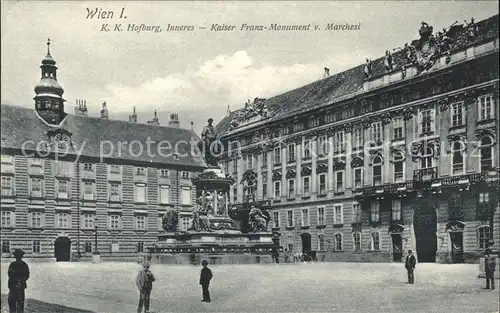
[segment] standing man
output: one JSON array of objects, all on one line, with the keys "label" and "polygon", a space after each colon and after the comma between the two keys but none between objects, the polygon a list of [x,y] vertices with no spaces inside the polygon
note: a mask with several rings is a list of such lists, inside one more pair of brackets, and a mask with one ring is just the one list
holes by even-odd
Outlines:
[{"label": "standing man", "polygon": [[491,250],[490,249],[486,249],[485,254],[485,269],[486,285],[486,289],[490,289],[490,280],[491,282],[491,289],[493,290],[495,289],[494,282],[494,274],[496,266],[496,263],[495,256],[491,254]]},{"label": "standing man", "polygon": [[199,282],[202,287],[202,289],[203,297],[202,302],[211,302],[209,290],[210,279],[211,280],[213,276],[211,270],[207,267],[208,263],[206,260],[203,260],[202,263],[203,268],[202,268],[200,276],[200,282]]},{"label": "standing man", "polygon": [[148,313],[150,308],[150,297],[152,289],[152,285],[155,280],[154,276],[149,270],[149,266],[150,268],[149,262],[143,262],[143,269],[139,271],[139,272],[136,278],[136,284],[140,294],[139,302],[138,306],[137,313],[141,313],[144,305],[144,313]]},{"label": "standing man", "polygon": [[413,284],[414,282],[414,271],[416,264],[416,259],[414,255],[412,254],[412,250],[408,250],[408,255],[405,262],[405,267],[407,271],[408,277],[408,282],[409,284]]},{"label": "standing man", "polygon": [[8,286],[9,290],[8,299],[10,313],[24,313],[25,290],[27,287],[26,281],[29,279],[30,273],[28,265],[22,260],[24,253],[21,249],[16,249],[13,254],[16,260],[11,263],[8,269]]}]

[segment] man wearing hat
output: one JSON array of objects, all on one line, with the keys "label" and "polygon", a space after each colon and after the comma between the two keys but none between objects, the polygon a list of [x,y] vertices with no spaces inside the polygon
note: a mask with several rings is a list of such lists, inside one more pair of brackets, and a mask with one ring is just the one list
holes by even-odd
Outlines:
[{"label": "man wearing hat", "polygon": [[416,266],[416,259],[412,252],[412,250],[408,250],[408,255],[405,262],[405,267],[407,271],[408,277],[408,283],[410,284],[414,284],[414,270]]},{"label": "man wearing hat", "polygon": [[136,284],[140,294],[139,302],[138,306],[137,313],[141,313],[144,305],[144,312],[147,313],[149,312],[150,304],[150,297],[152,289],[152,285],[155,280],[154,276],[149,270],[150,265],[149,262],[143,262],[143,269],[139,271],[139,272],[136,278]]},{"label": "man wearing hat", "polygon": [[24,252],[20,249],[16,249],[13,254],[16,260],[16,261],[11,262],[8,271],[8,286],[9,290],[8,301],[9,305],[10,313],[24,313],[25,290],[27,287],[26,281],[29,279],[30,274],[28,265],[22,259]]},{"label": "man wearing hat", "polygon": [[486,249],[485,254],[485,269],[486,285],[486,289],[490,289],[490,281],[491,283],[491,289],[493,290],[495,289],[494,282],[494,275],[496,264],[495,256],[490,253],[492,252],[490,249]]}]

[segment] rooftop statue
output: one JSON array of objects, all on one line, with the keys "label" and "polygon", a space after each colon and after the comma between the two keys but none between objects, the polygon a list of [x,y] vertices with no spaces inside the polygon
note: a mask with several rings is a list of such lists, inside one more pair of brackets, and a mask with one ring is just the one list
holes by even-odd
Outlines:
[{"label": "rooftop statue", "polygon": [[215,128],[212,124],[214,119],[210,118],[207,120],[208,124],[204,127],[202,131],[201,136],[202,141],[199,142],[199,147],[203,154],[204,154],[204,158],[208,166],[217,166],[217,161],[216,156],[219,152],[219,145],[216,141],[217,136]]}]

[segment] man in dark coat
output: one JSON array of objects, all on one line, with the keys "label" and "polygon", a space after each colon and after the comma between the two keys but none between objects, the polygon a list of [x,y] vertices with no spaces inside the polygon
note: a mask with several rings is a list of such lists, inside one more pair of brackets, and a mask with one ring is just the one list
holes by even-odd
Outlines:
[{"label": "man in dark coat", "polygon": [[24,313],[25,291],[27,287],[26,281],[29,279],[30,273],[28,265],[22,260],[24,253],[21,249],[16,249],[13,254],[16,260],[11,263],[8,270],[8,285],[9,291],[8,300],[10,313]]},{"label": "man in dark coat", "polygon": [[200,281],[199,283],[202,287],[203,298],[202,302],[211,302],[209,290],[210,279],[211,280],[213,276],[211,270],[207,267],[208,263],[206,260],[203,260],[202,263],[203,268],[202,268],[200,276]]},{"label": "man in dark coat", "polygon": [[414,282],[414,271],[416,264],[416,259],[414,255],[412,254],[412,250],[408,250],[408,255],[405,262],[405,267],[407,271],[408,277],[408,282],[409,284],[413,284]]},{"label": "man in dark coat", "polygon": [[491,283],[491,289],[493,290],[495,289],[494,282],[495,282],[494,277],[495,267],[496,269],[496,263],[495,256],[491,254],[491,250],[487,249],[485,252],[485,269],[486,285],[486,289],[490,289],[490,281]]}]

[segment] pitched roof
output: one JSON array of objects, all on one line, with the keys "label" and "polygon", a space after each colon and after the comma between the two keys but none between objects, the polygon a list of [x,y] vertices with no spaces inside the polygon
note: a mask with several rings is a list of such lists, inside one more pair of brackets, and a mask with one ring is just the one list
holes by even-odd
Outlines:
[{"label": "pitched roof", "polygon": [[[68,114],[61,124],[57,127],[48,125],[39,117],[34,109],[1,104],[1,148],[21,149],[24,143],[27,149],[34,148],[36,144],[50,141],[47,132],[62,129],[72,134],[71,139],[76,150],[83,149],[82,156],[98,158],[103,158],[184,166],[207,167],[200,153],[192,153],[190,143],[200,139],[192,130],[146,124],[136,123],[92,117],[73,115]],[[174,151],[179,154],[178,160],[173,156]],[[149,144],[151,153],[147,153]],[[101,153],[101,144],[104,152]],[[178,149],[174,148],[178,143]]]},{"label": "pitched roof", "polygon": [[[269,110],[274,116],[266,121],[271,122],[288,118],[301,112],[312,110],[355,95],[363,93],[363,85],[365,80],[364,69],[364,64],[352,68],[347,70],[298,88],[267,99],[265,102]],[[467,47],[498,37],[499,24],[498,19],[498,14],[487,19],[474,23],[477,27],[477,33],[473,40],[462,40],[467,29],[463,28],[454,34],[453,39],[460,37],[452,46],[451,53],[458,50],[462,50]],[[243,109],[239,109],[232,112],[218,123],[216,127],[217,131],[221,134],[229,131],[229,126],[231,121],[240,114]],[[384,66],[384,56],[372,61],[372,77],[376,77],[386,73]],[[398,51],[392,54],[395,69],[400,69],[402,65],[406,63],[403,51]]]}]

